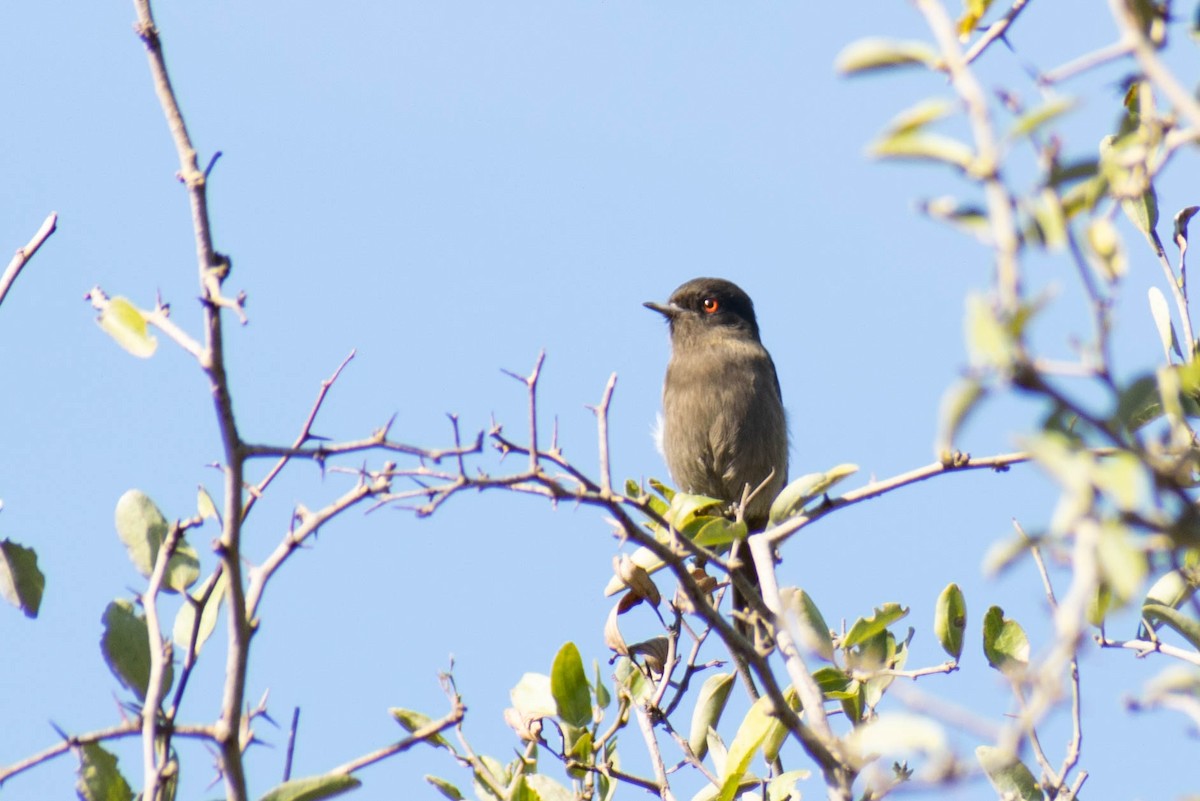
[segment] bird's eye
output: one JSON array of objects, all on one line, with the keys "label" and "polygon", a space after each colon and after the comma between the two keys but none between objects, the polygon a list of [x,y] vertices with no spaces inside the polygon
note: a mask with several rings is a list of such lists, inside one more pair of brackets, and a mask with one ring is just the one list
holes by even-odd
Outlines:
[{"label": "bird's eye", "polygon": [[715,314],[720,308],[720,304],[716,298],[709,297],[704,299],[702,302],[702,307],[706,314]]}]

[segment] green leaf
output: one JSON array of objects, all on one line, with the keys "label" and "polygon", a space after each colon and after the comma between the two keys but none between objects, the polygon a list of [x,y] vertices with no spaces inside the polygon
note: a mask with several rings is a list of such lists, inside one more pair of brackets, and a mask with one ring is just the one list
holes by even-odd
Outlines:
[{"label": "green leaf", "polygon": [[930,98],[921,101],[898,114],[888,123],[884,133],[887,136],[916,132],[927,125],[944,118],[955,112],[956,104],[949,100],[942,98]]},{"label": "green leaf", "polygon": [[857,694],[856,682],[845,672],[841,669],[833,666],[825,666],[813,672],[813,677],[825,697],[834,700],[843,700]]},{"label": "green leaf", "polygon": [[1028,665],[1030,648],[1028,639],[1021,626],[1015,621],[1004,618],[1002,608],[992,605],[985,614],[983,626],[983,644],[984,652],[990,666],[1011,677],[1025,670]]},{"label": "green leaf", "polygon": [[872,143],[867,152],[874,157],[910,160],[931,161],[948,164],[964,171],[970,171],[975,158],[974,151],[963,142],[941,134],[917,131],[884,136]]},{"label": "green leaf", "polygon": [[1001,798],[1017,801],[1043,801],[1044,796],[1037,781],[1029,769],[1008,752],[989,746],[978,746],[975,753],[990,782]]},{"label": "green leaf", "polygon": [[1128,260],[1120,236],[1112,222],[1107,217],[1101,217],[1094,220],[1086,229],[1086,241],[1091,261],[1101,275],[1111,283],[1127,274]]},{"label": "green leaf", "polygon": [[[1174,569],[1167,572],[1152,585],[1143,601],[1143,607],[1150,605],[1164,606],[1178,610],[1193,597],[1200,586],[1197,582],[1200,578],[1196,570],[1197,552],[1193,550],[1187,552],[1184,558],[1182,569]],[[1137,636],[1143,639],[1149,637],[1144,620]],[[1153,628],[1158,629],[1156,624]]]},{"label": "green leaf", "polygon": [[947,223],[961,232],[972,236],[983,244],[989,244],[991,240],[990,224],[985,211],[982,207],[972,204],[963,204],[953,197],[943,196],[922,201],[917,204],[917,210],[935,220]]},{"label": "green leaf", "polygon": [[[777,715],[772,715],[772,721],[762,742],[762,750],[765,761],[769,763],[775,762],[783,745],[787,740],[791,732]],[[784,690],[784,699],[793,712],[800,713],[802,707],[797,692],[790,686]]]},{"label": "green leaf", "polygon": [[946,463],[955,448],[955,441],[962,426],[971,413],[986,395],[983,385],[977,379],[960,379],[944,393],[939,410],[939,432],[936,445],[936,451],[939,459]]},{"label": "green leaf", "polygon": [[845,636],[840,646],[844,649],[853,648],[886,629],[891,624],[907,616],[909,609],[894,602],[890,602],[877,607],[871,617],[857,619]]},{"label": "green leaf", "polygon": [[725,768],[720,776],[721,788],[718,797],[718,801],[732,801],[742,781],[745,777],[754,756],[760,748],[770,729],[772,724],[776,722],[772,709],[772,700],[764,695],[753,704],[740,725],[738,731],[729,747],[725,762]]},{"label": "green leaf", "polygon": [[[136,613],[132,603],[124,599],[117,599],[109,604],[102,618],[104,629],[101,640],[101,650],[110,670],[122,685],[134,693],[140,701],[144,702],[150,675],[150,651],[147,625],[144,616]],[[173,679],[172,663],[168,660],[164,666],[163,688],[164,692],[171,686]]]},{"label": "green leaf", "polygon": [[1172,351],[1183,358],[1173,324],[1170,311],[1165,297],[1160,289],[1155,286],[1151,286],[1148,291],[1148,301],[1155,326],[1164,350],[1165,361],[1169,364],[1172,360],[1170,355]]},{"label": "green leaf", "polygon": [[38,567],[36,551],[4,538],[0,543],[0,594],[10,603],[20,609],[28,618],[36,618],[38,613],[45,585],[45,578]]},{"label": "green leaf", "polygon": [[677,530],[682,531],[703,512],[722,505],[722,501],[707,496],[681,493],[676,493],[672,499],[667,514],[663,517]]},{"label": "green leaf", "polygon": [[823,472],[806,474],[789,483],[779,494],[772,504],[769,515],[770,524],[775,525],[800,512],[808,503],[824,494],[842,480],[858,471],[859,467],[855,464],[843,463]]},{"label": "green leaf", "polygon": [[1169,606],[1152,602],[1143,604],[1142,613],[1143,619],[1152,627],[1156,627],[1161,624],[1165,624],[1182,636],[1196,649],[1200,651],[1200,623],[1177,610]]},{"label": "green leaf", "polygon": [[598,660],[594,660],[593,664],[594,682],[594,687],[596,699],[596,706],[601,709],[605,709],[609,706],[611,699],[610,694],[602,679],[600,667]]},{"label": "green leaf", "polygon": [[807,770],[792,770],[786,771],[771,779],[768,784],[766,797],[767,801],[800,801],[802,795],[795,788],[796,782],[806,780],[811,777],[811,772]]},{"label": "green leaf", "polygon": [[551,674],[551,690],[556,704],[558,716],[569,725],[577,727],[585,727],[592,722],[593,715],[591,701],[591,696],[579,651],[574,642],[565,643],[554,658]]},{"label": "green leaf", "polygon": [[199,485],[197,495],[197,513],[200,518],[205,519],[211,518],[220,521],[220,517],[215,504],[210,494],[203,485]]},{"label": "green leaf", "polygon": [[106,750],[97,743],[88,743],[75,749],[80,761],[76,786],[78,797],[84,801],[132,801],[133,793],[130,786],[119,770],[117,757]]},{"label": "green leaf", "polygon": [[[432,723],[432,719],[427,715],[418,711],[403,708],[393,707],[388,710],[392,716],[407,732],[411,734]],[[432,745],[449,748],[451,744],[439,733],[424,740]]]},{"label": "green leaf", "polygon": [[573,801],[577,796],[564,786],[545,774],[532,773],[524,775],[524,779],[529,789],[535,794],[533,797],[534,801]]},{"label": "green leaf", "polygon": [[698,760],[703,760],[707,753],[707,733],[709,728],[716,728],[725,707],[734,683],[734,673],[720,673],[709,676],[705,681],[698,695],[692,717],[688,743]]},{"label": "green leaf", "polygon": [[166,571],[163,582],[163,589],[168,591],[183,592],[193,585],[199,578],[200,568],[198,555],[194,548],[184,540],[180,539],[167,565]]},{"label": "green leaf", "polygon": [[131,303],[126,298],[117,296],[108,300],[102,309],[97,321],[101,328],[113,338],[119,345],[130,353],[140,358],[148,358],[156,351],[157,339],[148,333],[148,326],[142,313]]},{"label": "green leaf", "polygon": [[188,651],[195,622],[196,608],[195,604],[208,593],[207,601],[201,613],[199,625],[196,631],[196,643],[194,647],[197,654],[214,630],[222,602],[228,586],[226,574],[222,571],[219,576],[210,576],[197,592],[191,596],[191,602],[185,600],[176,616],[172,632],[172,638],[176,645],[182,649],[184,653]]},{"label": "green leaf", "polygon": [[1155,376],[1142,376],[1120,391],[1117,409],[1114,415],[1115,420],[1131,432],[1136,431],[1163,415],[1163,407]]},{"label": "green leaf", "polygon": [[1014,140],[1028,136],[1037,132],[1046,125],[1076,107],[1079,103],[1073,98],[1052,98],[1037,108],[1024,114],[1017,120],[1009,134],[1009,138]]},{"label": "green leaf", "polygon": [[723,517],[713,517],[704,522],[692,538],[696,544],[707,548],[717,548],[745,538],[748,533],[748,526],[743,522],[735,522]]},{"label": "green leaf", "polygon": [[1156,228],[1159,218],[1157,196],[1153,184],[1149,184],[1145,191],[1136,197],[1121,199],[1121,207],[1125,214],[1144,235],[1157,252],[1161,252],[1161,242],[1156,232]]},{"label": "green leaf", "polygon": [[835,70],[843,75],[857,75],[870,72],[908,66],[921,66],[932,67],[939,63],[939,56],[933,48],[923,42],[913,41],[900,41],[877,38],[864,38],[846,46],[835,59]]},{"label": "green leaf", "polygon": [[554,716],[558,710],[551,689],[551,681],[548,675],[526,672],[510,691],[510,699],[521,720],[527,723],[533,721]]},{"label": "green leaf", "polygon": [[969,359],[972,366],[981,368],[988,367],[1007,369],[1013,362],[1016,356],[1016,342],[1008,327],[1000,321],[992,305],[984,295],[977,293],[970,293],[966,300],[965,330]]},{"label": "green leaf", "polygon": [[328,775],[291,780],[278,785],[261,797],[259,801],[317,801],[337,796],[361,786],[361,782],[352,776],[329,774]]},{"label": "green leaf", "polygon": [[127,548],[130,558],[138,572],[145,577],[150,577],[159,550],[168,530],[167,521],[159,509],[147,495],[139,490],[133,489],[123,494],[116,505],[115,522],[118,535]]},{"label": "green leaf", "polygon": [[1130,531],[1123,525],[1112,521],[1105,521],[1101,526],[1097,554],[1101,575],[1105,583],[1110,589],[1115,600],[1122,604],[1132,599],[1141,587],[1148,568],[1145,554],[1137,546]]},{"label": "green leaf", "polygon": [[926,717],[902,713],[890,713],[881,715],[853,730],[848,737],[849,743],[863,759],[877,759],[880,755],[897,756],[911,754],[925,754],[934,759],[944,758],[950,747],[945,731],[938,723]]},{"label": "green leaf", "polygon": [[934,626],[936,635],[945,652],[955,660],[961,659],[967,616],[964,594],[956,583],[949,583],[938,597],[935,613]]},{"label": "green leaf", "polygon": [[794,620],[800,641],[798,644],[828,662],[833,662],[833,643],[829,628],[819,609],[809,595],[804,590],[797,588],[785,588],[780,590],[780,597],[785,620],[790,622]]},{"label": "green leaf", "polygon": [[464,801],[465,797],[462,793],[456,786],[445,780],[435,776],[429,775],[424,775],[425,780],[441,793],[443,796],[451,801]]}]

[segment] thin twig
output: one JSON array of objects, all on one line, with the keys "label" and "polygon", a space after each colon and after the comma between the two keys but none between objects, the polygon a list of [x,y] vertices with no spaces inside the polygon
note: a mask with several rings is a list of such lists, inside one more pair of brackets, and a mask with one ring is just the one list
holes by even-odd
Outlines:
[{"label": "thin twig", "polygon": [[57,212],[51,212],[29,242],[23,247],[18,249],[0,277],[0,304],[2,304],[11,287],[27,263],[56,229],[57,219]]},{"label": "thin twig", "polygon": [[458,726],[464,718],[466,707],[456,698],[454,706],[447,715],[414,730],[410,736],[390,745],[350,761],[329,771],[329,775],[343,775],[348,776],[370,765],[407,750],[420,743],[431,740],[450,728]]},{"label": "thin twig", "polygon": [[966,64],[971,64],[995,41],[1002,38],[1010,27],[1026,6],[1029,0],[1016,0],[1005,15],[990,25],[986,30],[972,45],[966,52],[963,57]]},{"label": "thin twig", "polygon": [[289,729],[284,768],[282,779],[285,782],[289,781],[291,777],[295,746],[297,736],[300,711],[300,707],[296,706],[293,711],[291,723]]},{"label": "thin twig", "polygon": [[[243,520],[247,517],[258,499],[296,453],[310,438],[312,427],[328,393],[343,371],[356,354],[356,350],[352,350],[339,365],[330,377],[322,381],[319,391],[307,417],[289,452],[280,454],[279,460],[268,473],[251,491],[245,503],[243,511]],[[252,450],[252,446],[246,445],[243,450],[247,458],[256,455]]]},{"label": "thin twig", "polygon": [[[930,479],[940,475],[983,469],[1003,471],[1014,465],[1030,461],[1033,456],[1027,452],[1014,452],[977,458],[967,456],[953,463],[936,462],[881,481],[875,481],[860,489],[846,493],[807,513],[791,518],[763,533],[772,545],[777,548],[796,532],[832,512],[843,507],[878,497],[894,490]],[[1109,451],[1099,450],[1103,454]]]}]

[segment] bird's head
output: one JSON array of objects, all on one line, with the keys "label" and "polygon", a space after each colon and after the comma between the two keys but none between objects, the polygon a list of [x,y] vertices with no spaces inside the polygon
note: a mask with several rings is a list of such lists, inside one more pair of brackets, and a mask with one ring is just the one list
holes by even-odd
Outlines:
[{"label": "bird's head", "polygon": [[663,315],[669,322],[673,345],[702,343],[716,337],[742,339],[759,343],[759,331],[751,299],[741,288],[729,281],[717,278],[697,278],[684,283],[673,292],[666,305],[647,301],[644,306]]}]

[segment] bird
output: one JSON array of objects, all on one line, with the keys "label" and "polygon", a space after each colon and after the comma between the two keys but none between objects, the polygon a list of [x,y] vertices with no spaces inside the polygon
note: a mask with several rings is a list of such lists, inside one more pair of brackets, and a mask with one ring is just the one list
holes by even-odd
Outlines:
[{"label": "bird", "polygon": [[[703,277],[690,280],[675,289],[666,304],[647,302],[642,305],[664,316],[669,326],[671,353],[663,386],[661,444],[669,472],[679,491],[712,497],[727,503],[726,511],[734,511],[749,491],[753,493],[741,512],[750,531],[760,531],[767,525],[770,506],[787,481],[789,440],[786,414],[774,361],[762,343],[753,304],[748,294],[730,280]],[[756,587],[759,579],[748,555],[739,557],[742,573]],[[733,608],[744,615],[746,603],[735,583]],[[740,632],[750,628],[739,624]]]}]

